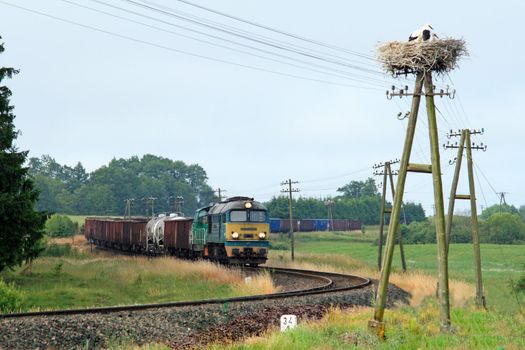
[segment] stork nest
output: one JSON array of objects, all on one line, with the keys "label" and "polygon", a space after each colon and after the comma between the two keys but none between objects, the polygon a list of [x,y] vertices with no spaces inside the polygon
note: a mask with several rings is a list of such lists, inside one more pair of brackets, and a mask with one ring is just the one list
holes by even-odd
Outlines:
[{"label": "stork nest", "polygon": [[431,41],[419,42],[414,41],[410,42],[404,42],[394,41],[381,44],[378,48],[378,57],[381,62],[384,69],[393,75],[417,72],[422,72],[433,71],[439,73],[445,73],[457,68],[459,58],[463,56],[468,56],[465,41],[461,39],[444,38],[446,39],[436,39]]}]

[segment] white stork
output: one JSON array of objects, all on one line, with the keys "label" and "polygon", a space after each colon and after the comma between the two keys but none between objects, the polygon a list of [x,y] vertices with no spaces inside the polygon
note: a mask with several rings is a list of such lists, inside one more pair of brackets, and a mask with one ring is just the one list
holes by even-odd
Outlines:
[{"label": "white stork", "polygon": [[417,40],[418,41],[427,41],[432,39],[436,39],[438,38],[436,34],[432,31],[434,30],[432,26],[428,24],[425,24],[424,26],[419,29],[414,31],[409,37],[409,38],[408,42]]}]

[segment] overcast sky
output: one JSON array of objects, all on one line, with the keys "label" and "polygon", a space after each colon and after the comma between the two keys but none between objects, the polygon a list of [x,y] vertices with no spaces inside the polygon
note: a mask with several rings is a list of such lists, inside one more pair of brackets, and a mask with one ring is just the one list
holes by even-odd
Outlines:
[{"label": "overcast sky", "polygon": [[[251,32],[249,36],[262,35],[351,60],[360,70],[315,60],[190,23],[119,0],[102,1],[164,21],[160,22],[111,8],[90,0],[70,1],[175,32],[285,62],[282,58],[183,30],[175,24],[283,55],[298,59],[364,76],[365,82],[332,76],[283,64],[200,42],[82,8],[60,0],[0,0],[0,32],[7,51],[0,57],[0,66],[16,66],[22,72],[8,84],[13,92],[17,128],[21,130],[17,145],[35,158],[47,153],[63,164],[73,165],[80,161],[90,172],[113,159],[149,153],[202,166],[208,174],[210,185],[228,190],[227,195],[248,195],[265,201],[280,192],[280,182],[289,178],[300,181],[301,196],[324,196],[336,194],[337,188],[352,180],[362,180],[372,175],[372,164],[400,157],[407,122],[397,120],[396,113],[408,111],[409,99],[386,100],[385,91],[394,81],[387,76],[368,71],[381,71],[379,65],[371,59],[314,45],[222,17],[175,0],[151,0],[157,4]],[[445,134],[449,128],[484,128],[486,133],[473,139],[488,144],[487,152],[476,151],[478,207],[499,203],[495,192],[507,192],[507,202],[517,205],[525,204],[523,151],[525,147],[523,134],[524,72],[525,53],[521,33],[525,5],[519,1],[500,1],[485,5],[480,2],[443,1],[426,8],[425,2],[363,1],[192,0],[199,4],[252,21],[373,57],[379,42],[407,39],[410,32],[426,23],[431,23],[439,35],[466,39],[470,54],[449,77],[436,78],[437,86],[449,85],[457,90],[456,99],[438,99],[440,143],[446,142]],[[422,203],[428,214],[432,213],[432,183],[430,175],[408,174],[405,198]],[[421,113],[411,162],[430,163],[426,114]],[[448,163],[456,152],[441,150],[444,190],[447,200],[453,169]],[[6,2],[90,27],[86,28],[8,6]],[[241,65],[234,65],[188,55],[178,51],[188,52]],[[459,193],[467,193],[467,182],[461,181]],[[466,209],[466,202],[456,207]]]}]

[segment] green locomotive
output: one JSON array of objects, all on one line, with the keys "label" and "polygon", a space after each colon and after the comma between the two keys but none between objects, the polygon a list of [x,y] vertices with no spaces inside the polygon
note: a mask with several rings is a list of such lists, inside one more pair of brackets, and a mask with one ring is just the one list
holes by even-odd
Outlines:
[{"label": "green locomotive", "polygon": [[193,226],[190,239],[192,251],[195,255],[230,264],[256,265],[265,263],[268,255],[269,243],[268,239],[270,233],[268,211],[262,204],[248,197],[232,197],[218,203],[197,210],[194,217]]}]

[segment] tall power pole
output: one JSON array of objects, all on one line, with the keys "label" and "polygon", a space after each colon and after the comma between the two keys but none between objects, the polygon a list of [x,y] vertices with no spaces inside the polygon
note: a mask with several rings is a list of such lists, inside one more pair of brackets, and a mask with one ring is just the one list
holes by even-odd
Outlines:
[{"label": "tall power pole", "polygon": [[[381,271],[382,261],[383,237],[385,219],[385,215],[392,213],[392,209],[386,207],[386,194],[389,182],[393,199],[395,197],[395,193],[393,175],[398,175],[398,172],[391,169],[392,164],[398,164],[399,160],[393,160],[378,164],[373,166],[374,171],[373,175],[383,175],[382,190],[382,198],[380,210],[380,224],[378,242],[378,270]],[[403,272],[406,272],[406,263],[400,227],[398,227],[397,233]],[[402,206],[403,214],[404,216],[404,209]],[[383,168],[382,171],[378,169]],[[406,216],[405,218],[405,225],[406,223]]]},{"label": "tall power pole", "polygon": [[124,218],[131,218],[131,214],[133,202],[134,202],[134,198],[129,198],[125,200],[126,205],[125,207],[125,211]]},{"label": "tall power pole", "polygon": [[328,220],[330,227],[329,231],[334,231],[333,212],[332,210],[335,203],[335,201],[331,199],[327,199],[324,203],[327,207],[328,211]]},{"label": "tall power pole", "polygon": [[174,213],[180,216],[183,216],[182,210],[182,206],[184,202],[184,197],[179,195],[180,196],[170,196],[169,199],[173,199],[174,207],[173,206],[174,212]]},{"label": "tall power pole", "polygon": [[499,195],[500,200],[500,204],[499,204],[500,206],[505,205],[507,205],[505,197],[506,194],[509,194],[509,192],[497,192],[498,197]]},{"label": "tall power pole", "polygon": [[228,192],[226,190],[222,189],[220,187],[218,188],[213,192],[216,192],[218,196],[218,201],[221,202],[222,200],[222,195],[224,192]]},{"label": "tall power pole", "polygon": [[[472,150],[481,150],[486,151],[487,146],[482,143],[479,145],[471,142],[471,135],[482,134],[484,129],[476,130],[463,129],[456,132],[451,131],[447,136],[448,138],[455,137],[460,137],[459,144],[447,142],[444,146],[445,149],[458,149],[457,155],[455,160],[456,164],[454,174],[449,200],[449,204],[446,225],[446,252],[448,255],[450,241],[453,217],[455,200],[469,200],[471,209],[471,231],[474,253],[476,277],[476,302],[478,306],[485,307],[485,298],[483,294],[483,289],[481,263],[480,242],[477,215],[475,188],[472,155]],[[465,195],[457,194],[457,189],[463,156],[465,147],[466,148],[469,189],[469,194]]]},{"label": "tall power pole", "polygon": [[148,211],[148,206],[151,210],[151,216],[154,217],[155,215],[154,210],[154,206],[155,200],[158,198],[154,197],[146,197],[141,199],[146,203],[146,215]]},{"label": "tall power pole", "polygon": [[[447,333],[450,329],[450,313],[448,271],[448,258],[446,252],[445,217],[444,209],[438,136],[438,130],[434,100],[434,96],[446,96],[453,97],[454,92],[444,91],[436,92],[432,80],[432,70],[417,69],[416,74],[415,85],[413,93],[408,93],[408,87],[397,92],[393,86],[392,91],[387,91],[387,98],[412,96],[412,102],[400,166],[386,242],[384,259],[382,264],[381,275],[377,290],[375,306],[374,319],[369,322],[369,327],[375,330],[379,337],[384,338],[384,326],[383,319],[392,260],[396,233],[398,229],[407,174],[409,172],[428,173],[433,175],[434,202],[436,210],[435,221],[438,252],[438,272],[439,288],[438,292],[441,330]],[[429,136],[431,155],[431,164],[420,164],[410,163],[410,159],[421,98],[421,96],[425,96],[428,121]]]},{"label": "tall power pole", "polygon": [[293,181],[289,179],[286,181],[281,182],[282,187],[283,186],[287,185],[288,188],[282,189],[281,192],[284,193],[288,193],[289,195],[289,235],[291,242],[291,260],[294,261],[294,252],[295,244],[294,240],[293,217],[293,206],[292,193],[295,192],[299,192],[299,188],[292,188],[292,185],[298,183],[298,181]]}]

